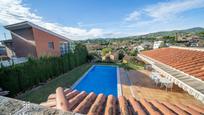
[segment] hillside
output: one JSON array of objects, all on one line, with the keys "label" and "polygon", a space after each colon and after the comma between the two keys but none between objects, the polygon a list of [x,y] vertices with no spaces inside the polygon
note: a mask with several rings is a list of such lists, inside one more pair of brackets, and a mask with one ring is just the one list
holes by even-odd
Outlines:
[{"label": "hillside", "polygon": [[[179,30],[167,31],[163,31],[159,32],[151,33],[145,35],[135,36],[131,36],[135,38],[136,37],[145,37],[149,38],[150,37],[165,36],[174,36],[177,34],[175,33],[184,34],[190,34],[188,33],[192,34],[196,34],[202,32],[204,32],[204,28],[198,27],[194,27],[196,28],[192,28],[183,30]],[[131,38],[130,36],[129,38]]]},{"label": "hillside", "polygon": [[[146,38],[146,39],[150,38],[154,38],[160,36],[175,36],[176,34],[177,33],[186,35],[184,34],[194,34],[202,36],[204,36],[204,28],[200,27],[194,27],[196,28],[192,28],[181,30],[177,30],[167,31],[163,31],[152,33],[147,34],[145,35],[131,36],[116,38],[103,38],[89,39],[85,40],[86,42],[89,41],[91,43],[106,43],[104,44],[108,43],[107,40],[109,41],[110,40],[122,40],[131,39]],[[83,41],[82,39],[81,43]],[[202,34],[199,34],[200,33]]]}]

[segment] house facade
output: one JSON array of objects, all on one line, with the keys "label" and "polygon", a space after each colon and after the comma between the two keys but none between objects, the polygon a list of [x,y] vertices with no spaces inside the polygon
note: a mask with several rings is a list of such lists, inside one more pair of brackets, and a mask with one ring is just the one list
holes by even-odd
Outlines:
[{"label": "house facade", "polygon": [[37,58],[43,56],[59,56],[64,54],[67,53],[72,50],[72,42],[71,40],[53,32],[39,26],[27,21],[26,21],[24,22],[23,22],[6,26],[4,27],[9,30],[10,30],[12,38],[12,48],[14,52],[16,57],[27,57],[29,56]]},{"label": "house facade", "polygon": [[161,47],[164,43],[164,41],[154,41],[153,48],[153,49],[157,49]]}]

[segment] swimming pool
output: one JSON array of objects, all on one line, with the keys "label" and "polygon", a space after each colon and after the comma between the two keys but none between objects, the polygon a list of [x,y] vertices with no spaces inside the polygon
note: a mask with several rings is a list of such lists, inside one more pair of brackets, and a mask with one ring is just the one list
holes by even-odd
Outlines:
[{"label": "swimming pool", "polygon": [[102,93],[107,96],[111,94],[114,96],[118,96],[118,78],[118,67],[116,66],[112,66],[98,65],[94,65],[86,73],[71,87],[79,91],[86,91],[87,93],[94,92],[95,94],[99,94]]}]

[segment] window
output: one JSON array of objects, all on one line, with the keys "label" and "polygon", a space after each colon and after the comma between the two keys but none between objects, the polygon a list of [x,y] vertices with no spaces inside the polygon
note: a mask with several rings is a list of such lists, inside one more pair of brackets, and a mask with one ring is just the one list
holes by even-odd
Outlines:
[{"label": "window", "polygon": [[61,55],[63,55],[70,52],[73,52],[74,50],[75,44],[74,46],[73,42],[61,42],[60,45],[60,49]]},{"label": "window", "polygon": [[50,49],[54,49],[54,42],[48,42],[48,48]]},{"label": "window", "polygon": [[70,47],[70,43],[68,42],[61,42],[60,45],[60,49],[61,55],[63,55],[70,52],[71,51]]},{"label": "window", "polygon": [[0,55],[5,55],[6,53],[6,48],[4,47],[0,47]]}]

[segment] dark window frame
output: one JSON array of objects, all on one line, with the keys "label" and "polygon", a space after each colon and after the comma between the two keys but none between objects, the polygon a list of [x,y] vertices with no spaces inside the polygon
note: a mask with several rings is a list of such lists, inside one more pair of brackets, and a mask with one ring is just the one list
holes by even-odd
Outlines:
[{"label": "dark window frame", "polygon": [[54,42],[50,41],[48,43],[48,48],[50,49],[54,49]]}]

